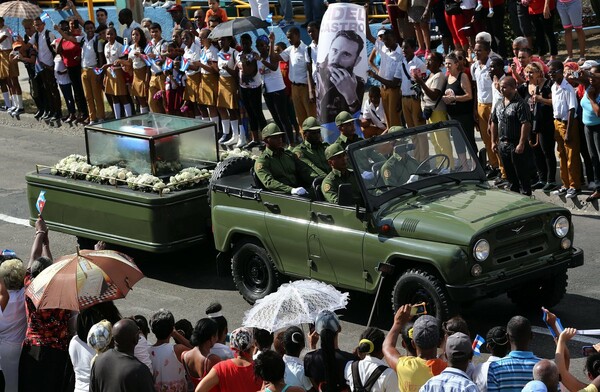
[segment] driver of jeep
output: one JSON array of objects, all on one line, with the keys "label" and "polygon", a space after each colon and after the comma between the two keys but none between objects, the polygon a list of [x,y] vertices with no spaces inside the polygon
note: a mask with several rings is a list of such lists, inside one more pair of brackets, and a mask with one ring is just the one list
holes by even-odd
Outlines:
[{"label": "driver of jeep", "polygon": [[313,171],[292,152],[284,148],[283,136],[284,134],[275,123],[269,123],[262,131],[263,139],[266,145],[265,149],[255,162],[254,168],[256,175],[264,187],[269,190],[276,192],[302,196],[308,196],[307,188],[312,184],[313,176]]},{"label": "driver of jeep", "polygon": [[[408,182],[419,166],[419,162],[409,155],[409,152],[415,149],[414,144],[407,142],[407,139],[402,138],[397,140],[393,149],[393,154],[387,160],[382,167],[381,171],[385,185],[394,186],[399,186]],[[404,128],[399,126],[395,126],[390,128],[389,132],[396,132]]]}]

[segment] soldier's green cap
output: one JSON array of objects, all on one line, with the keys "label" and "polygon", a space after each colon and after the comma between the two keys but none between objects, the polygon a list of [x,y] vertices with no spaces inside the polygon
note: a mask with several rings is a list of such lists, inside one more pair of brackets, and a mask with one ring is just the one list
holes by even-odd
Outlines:
[{"label": "soldier's green cap", "polygon": [[302,130],[305,131],[320,131],[322,127],[321,126],[320,122],[314,117],[310,116],[311,117],[306,118],[302,124]]},{"label": "soldier's green cap", "polygon": [[280,129],[275,123],[270,123],[262,129],[262,135],[263,139],[265,139],[272,136],[275,136],[285,134]]},{"label": "soldier's green cap", "polygon": [[407,129],[403,126],[393,126],[388,129],[388,133],[392,133],[401,131]]},{"label": "soldier's green cap", "polygon": [[325,152],[325,156],[327,160],[328,160],[335,156],[345,153],[345,150],[341,144],[335,143],[326,148]]},{"label": "soldier's green cap", "polygon": [[346,111],[341,111],[335,118],[335,124],[338,126],[346,123],[355,121],[355,119],[350,113]]}]

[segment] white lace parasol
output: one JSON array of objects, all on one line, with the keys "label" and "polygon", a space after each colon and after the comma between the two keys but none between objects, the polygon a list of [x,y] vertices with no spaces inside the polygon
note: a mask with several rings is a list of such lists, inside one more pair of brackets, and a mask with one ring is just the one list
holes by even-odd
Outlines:
[{"label": "white lace parasol", "polygon": [[333,311],[347,307],[349,293],[342,293],[332,286],[315,280],[301,280],[281,285],[277,291],[256,302],[254,306],[246,312],[243,322],[243,326],[261,328],[271,332],[291,326],[306,323],[314,323],[316,317],[319,312],[326,309]]}]

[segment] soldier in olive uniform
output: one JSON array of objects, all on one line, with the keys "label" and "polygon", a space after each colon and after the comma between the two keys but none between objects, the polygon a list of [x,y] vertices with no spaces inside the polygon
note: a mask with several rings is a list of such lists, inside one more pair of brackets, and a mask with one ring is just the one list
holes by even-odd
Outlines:
[{"label": "soldier in olive uniform", "polygon": [[333,144],[325,149],[325,155],[332,170],[325,178],[322,183],[321,188],[326,201],[331,203],[338,204],[339,199],[338,194],[338,189],[341,184],[351,184],[352,186],[354,198],[360,199],[360,192],[354,172],[348,170],[347,166],[346,153],[343,147],[339,144]]},{"label": "soldier in olive uniform", "polygon": [[265,150],[256,161],[254,167],[257,177],[268,190],[302,196],[306,195],[314,177],[310,168],[289,150],[284,150],[283,133],[276,124],[270,122],[262,131],[263,139],[266,144]]},{"label": "soldier in olive uniform", "polygon": [[355,122],[356,120],[348,111],[341,111],[335,118],[335,122],[340,132],[340,135],[334,143],[335,144],[340,144],[344,149],[350,144],[364,139],[359,136],[355,134],[356,128]]},{"label": "soldier in olive uniform", "polygon": [[313,171],[315,176],[322,177],[326,176],[331,170],[325,156],[325,150],[329,144],[323,142],[321,135],[321,125],[316,118],[311,116],[306,119],[302,125],[302,129],[304,138],[304,142],[294,148],[293,152],[298,158],[309,166]]},{"label": "soldier in olive uniform", "polygon": [[[405,138],[396,139],[392,155],[387,160],[382,167],[381,171],[384,183],[391,186],[399,186],[405,184],[409,180],[411,175],[415,173],[420,163],[407,153],[414,150],[414,145],[410,143],[409,144]],[[391,133],[404,129],[404,127],[399,126],[395,126],[390,128],[388,132]]]}]

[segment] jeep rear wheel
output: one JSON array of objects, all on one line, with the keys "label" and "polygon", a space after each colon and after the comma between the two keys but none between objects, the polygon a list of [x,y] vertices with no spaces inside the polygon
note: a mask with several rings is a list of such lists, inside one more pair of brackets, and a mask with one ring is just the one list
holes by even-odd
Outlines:
[{"label": "jeep rear wheel", "polygon": [[426,302],[427,313],[441,320],[445,320],[454,315],[454,308],[451,304],[447,293],[444,286],[436,276],[422,270],[414,269],[410,269],[402,274],[398,279],[394,287],[392,294],[392,299],[394,311],[404,304],[414,304]]},{"label": "jeep rear wheel", "polygon": [[260,299],[275,291],[279,285],[279,275],[269,254],[263,247],[252,242],[244,241],[235,247],[233,254],[231,267],[234,283],[245,300],[251,304]]},{"label": "jeep rear wheel", "polygon": [[566,289],[568,282],[568,276],[566,270],[560,273],[547,278],[529,282],[525,285],[512,290],[508,291],[508,296],[517,306],[527,309],[537,309],[541,306],[550,307],[557,305],[566,293]]}]

